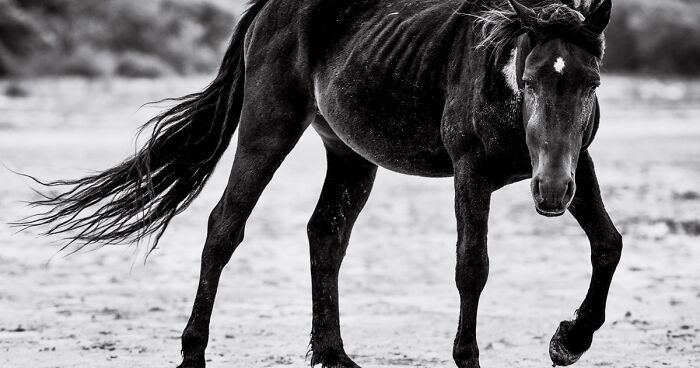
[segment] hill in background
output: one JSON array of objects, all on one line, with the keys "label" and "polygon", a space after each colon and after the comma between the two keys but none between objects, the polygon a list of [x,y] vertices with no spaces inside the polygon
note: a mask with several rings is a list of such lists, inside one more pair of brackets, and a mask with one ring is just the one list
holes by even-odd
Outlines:
[{"label": "hill in background", "polygon": [[0,0],[0,75],[67,75],[96,76],[112,75],[152,77],[170,74],[188,74],[209,72],[219,64],[225,46],[235,24],[234,12],[240,9],[243,3],[239,1],[229,1],[227,6],[222,6],[223,2],[174,0]]},{"label": "hill in background", "polygon": [[612,21],[606,33],[607,41],[607,49],[604,63],[607,70],[629,73],[648,74],[700,76],[700,0],[613,0],[614,7]]}]

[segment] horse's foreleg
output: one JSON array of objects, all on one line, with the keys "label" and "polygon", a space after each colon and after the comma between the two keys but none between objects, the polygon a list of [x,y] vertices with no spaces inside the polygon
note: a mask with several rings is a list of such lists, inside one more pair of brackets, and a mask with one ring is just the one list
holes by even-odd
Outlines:
[{"label": "horse's foreleg", "polygon": [[460,296],[460,315],[458,331],[454,345],[453,356],[458,368],[479,368],[479,353],[476,337],[477,312],[480,295],[487,281],[489,264],[487,250],[487,225],[492,187],[490,181],[483,175],[479,171],[478,157],[466,155],[455,162],[456,215],[458,231],[457,254],[456,281]]},{"label": "horse's foreleg", "polygon": [[205,367],[204,353],[208,340],[210,319],[219,280],[222,270],[243,238],[245,223],[264,189],[283,160],[295,145],[308,124],[307,113],[289,100],[290,96],[297,97],[292,91],[281,88],[281,83],[276,88],[264,89],[265,93],[252,91],[246,95],[239,128],[239,142],[228,184],[223,196],[211,214],[209,220],[207,237],[202,256],[199,284],[191,316],[182,336],[183,367]]},{"label": "horse's foreleg", "polygon": [[310,247],[313,305],[313,317],[310,349],[312,354],[311,361],[312,366],[320,364],[324,367],[358,367],[345,353],[340,331],[338,296],[338,273],[347,248],[351,231],[354,223],[369,196],[376,173],[376,166],[348,149],[327,144],[327,172],[325,182],[317,205],[313,215],[308,224],[308,234]]},{"label": "horse's foreleg", "polygon": [[589,349],[592,343],[593,334],[604,324],[605,316],[606,302],[610,285],[617,265],[620,259],[622,248],[622,239],[609,217],[602,201],[599,187],[590,155],[586,152],[581,154],[576,175],[577,192],[570,208],[571,212],[586,233],[591,243],[591,257],[593,269],[591,282],[588,292],[573,321],[565,321],[561,323],[550,344],[550,357],[555,365],[565,366],[575,363],[585,351]]}]

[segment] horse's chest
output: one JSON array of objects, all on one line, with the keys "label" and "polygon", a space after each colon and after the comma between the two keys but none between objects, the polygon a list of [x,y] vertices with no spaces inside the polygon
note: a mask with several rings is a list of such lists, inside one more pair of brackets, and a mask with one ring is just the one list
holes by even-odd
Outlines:
[{"label": "horse's chest", "polygon": [[502,186],[530,177],[532,174],[532,169],[531,162],[527,147],[523,141],[519,141],[510,136],[504,136],[500,137],[494,136],[485,142],[487,153],[487,157],[492,176],[497,185]]},{"label": "horse's chest", "polygon": [[507,102],[497,108],[482,110],[476,125],[476,134],[480,137],[485,149],[491,173],[495,180],[503,185],[529,177],[532,171],[529,153],[526,143],[526,134],[518,113],[519,107],[514,107]]}]

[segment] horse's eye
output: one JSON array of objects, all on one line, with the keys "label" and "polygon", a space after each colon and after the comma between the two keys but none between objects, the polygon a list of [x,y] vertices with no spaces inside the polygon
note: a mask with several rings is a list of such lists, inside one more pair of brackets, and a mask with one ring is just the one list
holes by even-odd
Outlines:
[{"label": "horse's eye", "polygon": [[599,85],[597,84],[592,84],[587,87],[586,92],[587,95],[592,95],[597,89]]},{"label": "horse's eye", "polygon": [[530,90],[531,92],[534,88],[531,80],[525,80],[524,78],[523,82],[525,90]]},{"label": "horse's eye", "polygon": [[590,82],[587,88],[588,93],[592,93],[596,91],[596,90],[600,85],[600,83],[598,82]]}]

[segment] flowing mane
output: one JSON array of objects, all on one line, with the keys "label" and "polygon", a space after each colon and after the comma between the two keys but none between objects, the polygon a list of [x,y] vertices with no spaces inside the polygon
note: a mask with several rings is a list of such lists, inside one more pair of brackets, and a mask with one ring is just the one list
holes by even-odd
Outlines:
[{"label": "flowing mane", "polygon": [[561,2],[556,0],[536,0],[530,1],[531,8],[536,14],[536,25],[528,27],[523,26],[516,12],[507,0],[500,0],[497,4],[475,14],[477,32],[481,33],[482,39],[478,44],[479,48],[491,49],[497,56],[513,40],[529,31],[541,39],[564,38],[586,49],[598,58],[602,58],[604,51],[604,36],[594,33],[583,27],[586,15],[595,8],[590,1],[580,0],[565,0]]}]

